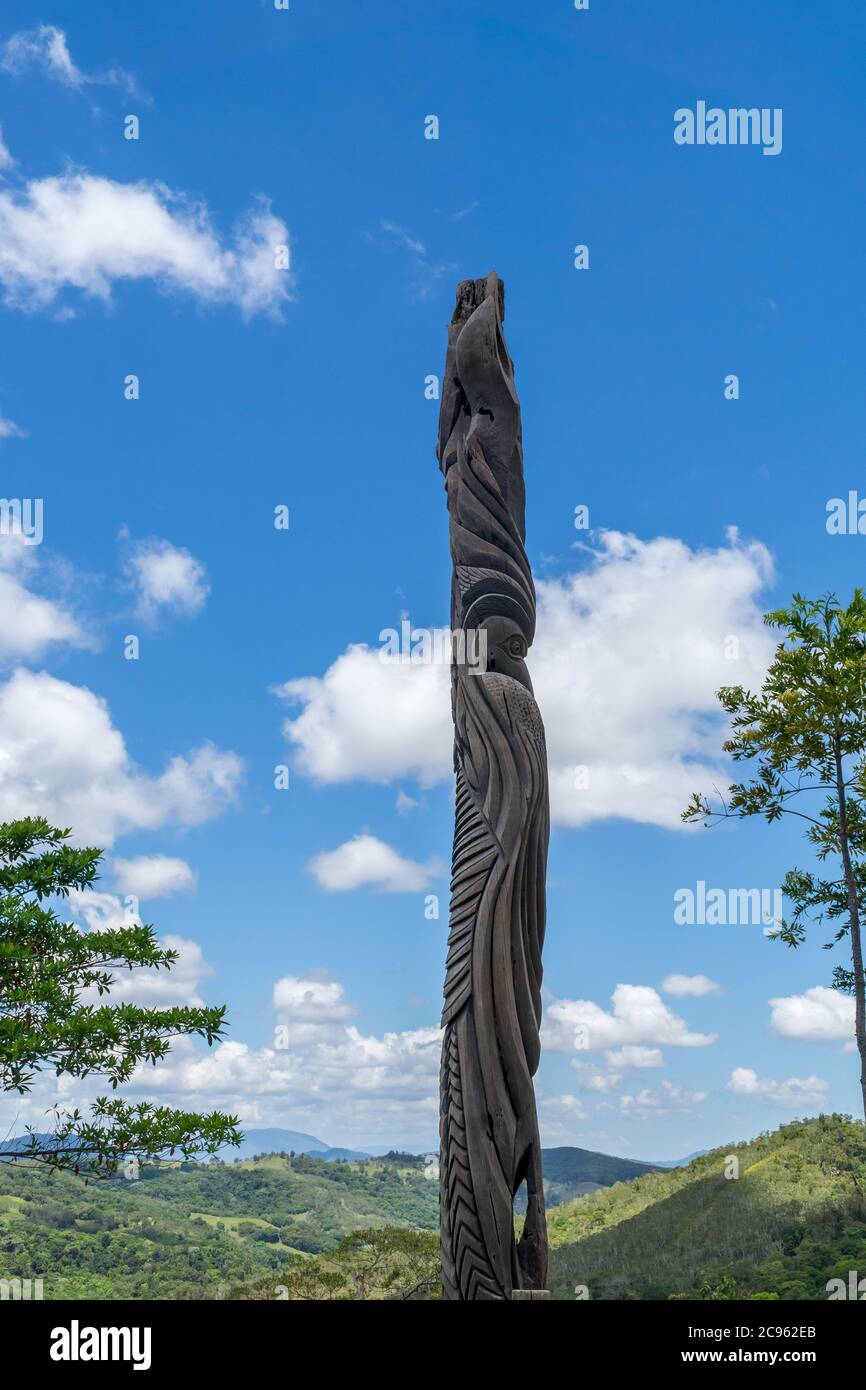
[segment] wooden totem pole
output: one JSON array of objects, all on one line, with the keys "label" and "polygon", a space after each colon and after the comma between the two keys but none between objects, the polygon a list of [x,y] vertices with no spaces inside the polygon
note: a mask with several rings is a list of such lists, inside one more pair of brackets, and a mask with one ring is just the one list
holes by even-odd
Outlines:
[{"label": "wooden totem pole", "polygon": [[[503,1300],[544,1291],[547,1268],[547,1237],[533,1077],[538,1066],[549,809],[544,729],[525,661],[535,630],[535,589],[525,550],[524,491],[520,409],[503,332],[504,285],[493,272],[484,279],[461,282],[450,328],[442,393],[437,453],[447,492],[452,563],[451,632],[475,637],[457,646],[485,653],[478,665],[452,662],[452,706],[455,734],[456,803],[440,1093],[441,1251],[445,1295],[452,1300]],[[526,1220],[520,1242],[514,1241],[513,1198],[525,1180],[527,1195]]]}]

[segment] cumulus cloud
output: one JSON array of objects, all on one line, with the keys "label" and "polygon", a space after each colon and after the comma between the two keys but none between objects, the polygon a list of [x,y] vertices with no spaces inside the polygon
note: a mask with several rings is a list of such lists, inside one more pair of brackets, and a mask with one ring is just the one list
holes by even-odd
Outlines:
[{"label": "cumulus cloud", "polygon": [[301,977],[290,975],[284,976],[275,982],[272,994],[273,1007],[278,1018],[295,1026],[304,1025],[321,1026],[347,1022],[353,1018],[356,1011],[346,997],[344,988],[339,982],[322,975],[311,974]]},{"label": "cumulus cloud", "polygon": [[588,568],[570,576],[541,584],[539,633],[533,653],[533,680],[551,741],[551,804],[553,817],[562,824],[579,825],[598,818],[614,816],[674,827],[692,790],[726,779],[717,759],[722,727],[715,692],[724,683],[758,683],[772,652],[772,640],[763,625],[758,595],[772,572],[768,553],[760,544],[741,545],[731,531],[727,545],[714,550],[693,550],[677,539],[660,538],[647,542],[630,535],[604,532]]},{"label": "cumulus cloud", "polygon": [[542,1037],[545,1048],[564,1053],[662,1045],[681,1047],[701,1047],[715,1042],[717,1035],[695,1032],[662,1000],[655,988],[619,983],[612,994],[612,1010],[608,1012],[592,1001],[558,999],[548,1005],[544,1015]]},{"label": "cumulus cloud", "polygon": [[661,1049],[632,1045],[626,1045],[621,1048],[607,1051],[606,1060],[609,1066],[615,1071],[631,1069],[641,1069],[658,1068],[664,1065]]},{"label": "cumulus cloud", "polygon": [[80,91],[91,85],[119,87],[129,94],[137,94],[135,79],[121,68],[115,66],[102,74],[85,73],[73,61],[65,32],[53,25],[40,24],[32,29],[18,31],[0,45],[0,70],[11,76],[20,76],[29,71],[35,71],[71,90]]},{"label": "cumulus cloud", "polygon": [[71,288],[108,303],[114,283],[129,279],[150,279],[163,289],[186,292],[206,304],[233,303],[247,316],[262,312],[277,313],[291,293],[291,273],[282,264],[277,248],[288,247],[288,230],[262,199],[237,225],[233,246],[225,244],[213,226],[206,205],[156,183],[125,184],[81,171],[31,181],[23,189],[0,189],[0,277],[7,305],[30,310],[51,306],[64,289]]},{"label": "cumulus cloud", "polygon": [[692,976],[674,973],[669,975],[662,981],[661,991],[674,997],[701,997],[713,994],[721,994],[722,990],[720,985],[705,975],[699,974]]},{"label": "cumulus cloud", "polygon": [[287,975],[274,985],[275,1028],[273,1045],[256,1048],[240,1041],[226,1041],[206,1051],[191,1040],[179,1038],[166,1062],[155,1069],[141,1068],[132,1085],[150,1096],[157,1094],[167,1103],[207,1109],[218,1107],[238,1114],[245,1126],[261,1124],[290,1126],[333,1136],[335,1141],[363,1148],[366,1144],[409,1143],[423,1149],[431,1144],[437,1132],[438,1076],[441,1032],[435,1027],[378,1035],[363,1031],[354,1020],[355,1012],[341,983],[320,976],[302,977]]},{"label": "cumulus cloud", "polygon": [[709,1092],[689,1089],[664,1080],[656,1091],[646,1087],[636,1094],[625,1093],[618,1096],[618,1106],[623,1115],[638,1118],[658,1117],[690,1109],[708,1099]]},{"label": "cumulus cloud", "polygon": [[758,1098],[780,1108],[797,1110],[806,1107],[820,1106],[824,1103],[830,1089],[828,1082],[813,1075],[803,1079],[793,1077],[783,1081],[759,1077],[754,1070],[747,1068],[737,1068],[732,1073],[726,1088],[733,1094]]},{"label": "cumulus cloud", "polygon": [[616,1089],[621,1083],[623,1079],[622,1073],[618,1071],[606,1071],[599,1067],[576,1058],[572,1058],[570,1065],[576,1074],[582,1089],[604,1094]]},{"label": "cumulus cloud", "polygon": [[346,891],[365,886],[371,886],[382,892],[403,892],[422,891],[434,877],[442,875],[445,871],[444,864],[435,859],[423,864],[404,858],[384,842],[368,834],[359,834],[332,851],[321,852],[307,866],[321,887],[330,892]]},{"label": "cumulus cloud", "polygon": [[[178,935],[169,934],[159,939],[160,947],[178,952],[178,958],[170,970],[139,968],[114,973],[109,995],[101,997],[101,1002],[114,1005],[124,1002],[150,1008],[168,1008],[181,1006],[200,1007],[205,1003],[199,992],[201,981],[214,973],[198,943]],[[116,895],[90,890],[72,890],[68,899],[73,919],[90,931],[105,931],[118,930],[141,924],[140,916],[130,910]],[[101,996],[93,989],[91,1002],[98,1006]]]},{"label": "cumulus cloud", "polygon": [[5,526],[6,511],[0,499],[0,662],[38,659],[49,647],[64,644],[78,648],[92,647],[92,640],[84,628],[63,602],[38,594],[35,587],[40,581],[38,547],[26,544],[21,530],[11,531]]},{"label": "cumulus cloud", "polygon": [[163,855],[153,855],[130,858],[119,857],[114,859],[112,866],[115,883],[120,893],[146,899],[165,897],[193,888],[196,883],[196,874],[184,860]]},{"label": "cumulus cloud", "polygon": [[299,767],[318,783],[331,784],[357,779],[386,783],[405,775],[415,775],[423,787],[444,779],[451,765],[453,738],[450,710],[448,669],[442,665],[413,664],[408,658],[384,662],[378,649],[352,644],[322,676],[290,680],[276,689],[279,696],[291,704],[302,704],[301,712],[284,721],[283,733],[296,750]]},{"label": "cumulus cloud", "polygon": [[165,540],[153,539],[136,544],[126,566],[126,573],[137,595],[136,611],[145,621],[154,622],[163,611],[184,616],[192,616],[204,606],[210,590],[204,567],[190,552]]},{"label": "cumulus cloud", "polygon": [[[772,571],[769,553],[760,544],[741,544],[733,530],[718,549],[693,550],[677,539],[659,538],[645,542],[631,535],[605,531],[580,572],[538,583],[538,632],[530,660],[534,685],[547,729],[553,821],[572,826],[614,816],[675,828],[691,791],[729,780],[718,757],[724,726],[714,691],[730,682],[758,685],[772,652],[772,639],[763,625],[759,596]],[[409,658],[382,662],[379,651],[362,644],[350,646],[321,676],[290,680],[278,692],[302,708],[283,724],[302,771],[323,784],[360,779],[387,783],[411,775],[426,787],[451,776],[452,736],[447,663],[415,664]]]},{"label": "cumulus cloud", "polygon": [[855,1003],[852,997],[831,988],[817,986],[806,990],[803,994],[771,999],[771,1028],[779,1036],[801,1040],[813,1041],[852,1040],[854,1033]]},{"label": "cumulus cloud", "polygon": [[76,841],[110,847],[118,836],[136,829],[155,829],[165,825],[189,826],[202,823],[222,812],[235,796],[244,770],[239,756],[206,743],[171,759],[163,771],[155,776],[138,768],[129,756],[122,733],[113,725],[106,701],[88,690],[48,675],[19,669],[0,688],[0,820],[44,813],[54,824],[73,826]]},{"label": "cumulus cloud", "polygon": [[586,1110],[579,1098],[571,1094],[549,1095],[541,1091],[537,1098],[538,1114],[544,1143],[548,1144],[555,1139],[564,1139],[573,1135],[575,1125],[587,1119]]},{"label": "cumulus cloud", "polygon": [[[108,1002],[114,1005],[123,1001],[144,1007],[165,1008],[179,1006],[201,1006],[204,1002],[198,991],[202,979],[215,973],[197,943],[177,935],[170,934],[159,938],[160,947],[177,951],[178,959],[169,971],[141,968],[114,973]],[[141,917],[116,895],[91,889],[83,890],[72,889],[67,899],[72,920],[88,931],[115,931],[141,924]],[[94,989],[91,1002],[98,1005],[100,997]]]}]

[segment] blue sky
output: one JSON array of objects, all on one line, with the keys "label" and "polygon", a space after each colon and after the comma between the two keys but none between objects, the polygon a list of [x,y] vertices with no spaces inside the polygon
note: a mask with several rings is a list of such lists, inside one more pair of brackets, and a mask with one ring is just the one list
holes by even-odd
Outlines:
[{"label": "blue sky", "polygon": [[[143,918],[186,945],[171,997],[228,1003],[231,1042],[203,1067],[184,1046],[143,1093],[240,1111],[244,1122],[308,1129],[333,1144],[430,1146],[436,1135],[436,1031],[444,956],[451,821],[446,672],[382,665],[377,653],[383,628],[447,623],[450,566],[444,497],[433,452],[438,408],[423,386],[441,367],[456,281],[496,269],[506,282],[508,337],[523,407],[529,553],[539,582],[541,621],[530,664],[549,734],[553,814],[545,975],[548,1017],[539,1086],[543,1140],[661,1159],[748,1135],[797,1113],[858,1108],[843,1001],[825,996],[832,966],[819,933],[797,954],[765,940],[760,926],[676,925],[673,894],[694,885],[771,888],[805,855],[795,830],[757,826],[690,834],[676,825],[688,792],[725,775],[712,691],[727,679],[758,680],[769,651],[759,614],[794,591],[847,593],[863,579],[862,537],[827,534],[826,503],[864,485],[862,196],[864,12],[853,0],[657,4],[521,0],[403,3],[294,0],[286,13],[267,3],[7,4],[0,33],[0,315],[0,465],[4,497],[44,499],[43,545],[7,544],[0,570],[0,814],[42,810],[107,848],[102,921],[137,893]],[[783,109],[783,150],[676,145],[673,112],[697,104]],[[49,1089],[2,1113],[18,1129],[56,1094]],[[575,1050],[572,1024],[585,1017],[596,1046]],[[589,506],[590,531],[574,530],[576,505]],[[589,270],[574,269],[575,245],[589,246]],[[739,376],[740,399],[724,399],[727,375]],[[290,508],[289,530],[274,529],[276,506]],[[124,659],[126,636],[139,637],[140,659]],[[428,894],[440,895],[439,920],[424,916]],[[279,764],[290,766],[289,789],[273,786]],[[424,139],[427,116],[439,117],[439,140]],[[290,268],[276,268],[273,247],[286,244]],[[139,139],[123,138],[128,115],[139,117]]]}]

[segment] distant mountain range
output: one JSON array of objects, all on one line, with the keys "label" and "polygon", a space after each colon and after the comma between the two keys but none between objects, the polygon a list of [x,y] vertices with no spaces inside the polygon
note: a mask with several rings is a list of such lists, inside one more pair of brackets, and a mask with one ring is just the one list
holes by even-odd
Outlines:
[{"label": "distant mountain range", "polygon": [[649,1165],[656,1168],[669,1169],[686,1166],[694,1159],[702,1156],[709,1151],[705,1149],[701,1149],[693,1152],[683,1158],[675,1160],[668,1160],[652,1161]]},{"label": "distant mountain range", "polygon": [[[260,1129],[247,1131],[240,1147],[224,1147],[219,1154],[227,1162],[237,1159],[247,1160],[262,1154],[276,1152],[307,1154],[328,1162],[340,1159],[348,1161],[357,1161],[370,1158],[372,1153],[337,1147],[332,1147],[314,1136],[298,1131],[279,1129]],[[12,1161],[10,1155],[26,1152],[30,1147],[31,1140],[29,1135],[24,1135],[0,1143],[1,1161]],[[50,1147],[53,1137],[50,1133],[41,1133],[35,1136],[43,1146]],[[73,1141],[69,1149],[76,1147]]]},{"label": "distant mountain range", "polygon": [[340,1147],[333,1147],[316,1137],[302,1132],[277,1128],[246,1130],[242,1144],[238,1147],[225,1147],[220,1155],[227,1163],[236,1158],[246,1160],[267,1153],[279,1152],[307,1154],[326,1161],[341,1159],[348,1161],[357,1161],[371,1157],[371,1153]]},{"label": "distant mountain range", "polygon": [[[557,1203],[654,1170],[679,1168],[707,1151],[701,1150],[681,1159],[652,1162],[624,1159],[575,1147],[565,1146],[543,1150],[545,1189],[548,1203]],[[225,1161],[248,1160],[266,1153],[306,1154],[328,1162],[339,1160],[350,1162],[382,1156],[392,1151],[380,1145],[364,1151],[330,1145],[319,1138],[304,1132],[280,1128],[248,1129],[240,1146],[222,1148],[220,1155]],[[29,1146],[29,1136],[20,1136],[0,1144],[4,1153],[25,1151]],[[47,1145],[51,1138],[50,1134],[39,1134],[38,1139]]]}]

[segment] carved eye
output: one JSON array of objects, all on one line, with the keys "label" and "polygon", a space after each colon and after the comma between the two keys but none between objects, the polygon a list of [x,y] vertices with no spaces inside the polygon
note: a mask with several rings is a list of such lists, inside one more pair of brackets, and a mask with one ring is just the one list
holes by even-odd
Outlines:
[{"label": "carved eye", "polygon": [[510,640],[508,646],[508,651],[513,657],[522,658],[526,656],[527,652],[526,645],[523,638],[518,635],[514,635]]}]

